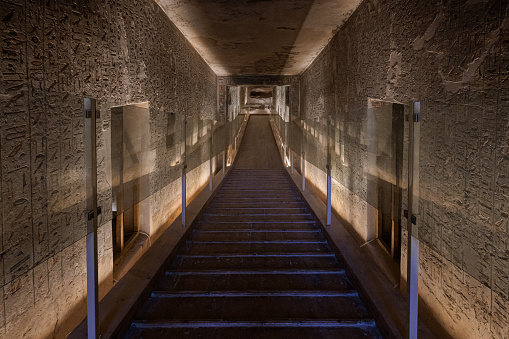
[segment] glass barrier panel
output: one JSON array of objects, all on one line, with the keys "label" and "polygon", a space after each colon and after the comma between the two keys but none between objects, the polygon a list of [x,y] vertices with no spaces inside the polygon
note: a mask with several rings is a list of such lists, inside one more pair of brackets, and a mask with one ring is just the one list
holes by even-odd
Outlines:
[{"label": "glass barrier panel", "polygon": [[299,120],[293,120],[290,124],[289,128],[289,132],[288,145],[292,151],[299,155],[301,154],[302,150],[302,130],[301,121]]},{"label": "glass barrier panel", "polygon": [[207,162],[211,159],[212,133],[212,124],[210,120],[202,119],[197,116],[193,117],[188,117],[186,125],[186,157],[187,173]]},{"label": "glass barrier panel", "polygon": [[327,118],[316,118],[304,120],[303,133],[306,139],[305,147],[304,149],[306,161],[317,168],[325,172],[327,164],[327,139],[328,135],[327,128]]}]

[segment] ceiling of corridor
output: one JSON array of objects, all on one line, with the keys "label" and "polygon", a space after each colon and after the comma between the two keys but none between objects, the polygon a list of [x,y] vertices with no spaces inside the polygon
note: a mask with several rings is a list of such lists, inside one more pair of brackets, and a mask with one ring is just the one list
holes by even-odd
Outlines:
[{"label": "ceiling of corridor", "polygon": [[331,38],[358,6],[361,0],[156,0],[162,9],[208,63],[217,75],[299,75],[314,59],[326,45]]}]

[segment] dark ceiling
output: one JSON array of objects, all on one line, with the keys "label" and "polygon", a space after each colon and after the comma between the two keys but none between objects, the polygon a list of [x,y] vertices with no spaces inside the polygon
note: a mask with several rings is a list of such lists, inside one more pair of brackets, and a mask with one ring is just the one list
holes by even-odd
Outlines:
[{"label": "dark ceiling", "polygon": [[238,75],[296,75],[301,73],[314,59],[325,46],[337,30],[348,18],[362,0],[198,0],[156,0],[171,20],[186,37],[219,76]]}]

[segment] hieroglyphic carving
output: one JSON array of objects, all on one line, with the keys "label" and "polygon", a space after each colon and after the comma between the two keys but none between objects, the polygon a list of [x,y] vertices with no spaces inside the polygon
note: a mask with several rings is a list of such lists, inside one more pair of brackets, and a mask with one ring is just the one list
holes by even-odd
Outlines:
[{"label": "hieroglyphic carving", "polygon": [[218,97],[217,101],[218,103],[218,107],[217,120],[220,121],[225,121],[226,115],[226,109],[227,105],[226,100],[226,88],[228,88],[224,85],[219,85],[218,88]]},{"label": "hieroglyphic carving", "polygon": [[[377,8],[379,14],[393,11],[381,3],[365,1],[301,77],[302,115],[308,117],[336,112],[336,116],[365,119],[366,99],[371,98],[402,102],[421,101],[420,160],[420,187],[419,234],[422,252],[434,253],[421,259],[424,301],[434,311],[444,312],[437,317],[455,319],[445,324],[453,337],[502,337],[508,333],[507,308],[509,266],[507,249],[509,190],[507,174],[509,153],[507,148],[508,108],[503,99],[508,91],[508,55],[507,2],[450,3],[438,9],[423,1],[419,1],[419,9],[408,1],[394,13],[410,20],[418,16],[422,22],[403,33],[409,27],[401,21],[389,31],[384,25],[386,18],[372,15],[368,8]],[[365,158],[362,141],[352,138],[357,132],[354,124],[347,125],[345,154],[354,154],[358,164]],[[362,189],[362,176],[355,176],[366,171],[361,167],[339,183],[346,186],[351,182]],[[445,281],[452,269],[460,272],[462,288]],[[409,39],[420,43],[419,48],[407,48]],[[436,262],[445,269],[427,271]],[[483,298],[474,293],[485,290]],[[356,165],[350,161],[348,169]],[[362,197],[362,190],[355,193]]]},{"label": "hieroglyphic carving", "polygon": [[85,160],[84,137],[83,98],[76,94],[80,88],[74,88],[75,79],[79,79],[77,65],[80,59],[87,49],[80,47],[84,37],[79,26],[83,26],[83,6],[80,1],[71,5],[65,2],[61,4],[63,13],[60,13],[61,21],[63,26],[61,30],[62,42],[61,48],[65,51],[66,56],[61,59],[61,69],[64,73],[60,80],[60,86],[63,96],[63,108],[62,115],[67,116],[70,132],[66,135],[70,143],[69,154],[66,154],[66,165],[71,176],[69,184],[71,187],[73,205],[70,214],[72,241],[75,242],[84,237],[86,232],[86,222],[84,212],[86,209],[86,185],[84,173],[85,173]]},{"label": "hieroglyphic carving", "polygon": [[0,87],[0,104],[2,108],[0,115],[0,132],[2,179],[3,235],[2,239],[3,279],[5,284],[27,272],[33,266],[32,236],[31,189],[30,128],[29,112],[27,106],[28,90],[27,81],[26,32],[24,6],[20,4],[0,2],[0,41],[2,41],[2,53],[0,61],[1,82]]},{"label": "hieroglyphic carving", "polygon": [[[155,3],[151,1],[128,1],[0,0],[0,114],[0,284],[6,292],[33,296],[33,286],[18,286],[22,276],[31,276],[30,268],[42,267],[64,252],[80,251],[85,231],[85,167],[83,129],[83,96],[97,98],[101,115],[97,129],[99,202],[103,207],[100,224],[104,225],[111,217],[111,179],[109,154],[110,106],[136,101],[150,101],[151,140],[151,147],[156,149],[155,170],[151,177],[151,192],[156,192],[178,178],[181,172],[168,156],[166,148],[166,111],[174,111],[176,115],[215,115],[217,103],[216,76]],[[68,305],[68,296],[82,298],[83,258],[75,256],[56,266],[76,272],[76,276],[66,276],[69,286],[65,286],[61,274],[46,277],[51,290],[62,292],[63,301],[59,300],[60,294],[54,296],[58,305]],[[65,319],[65,306],[50,311],[45,328],[53,327],[51,317]],[[101,262],[113,265],[109,255],[112,243],[100,244]],[[14,310],[12,302],[5,310],[10,319],[22,320],[14,314],[32,314],[24,309]],[[7,337],[20,337],[21,328],[11,324]],[[179,140],[180,126],[177,118],[176,131]],[[0,312],[0,324],[4,323],[3,316]]]},{"label": "hieroglyphic carving", "polygon": [[294,77],[291,79],[290,94],[290,98],[291,110],[292,120],[296,119],[300,119],[300,84],[299,77]]},{"label": "hieroglyphic carving", "polygon": [[60,244],[62,249],[69,246],[77,240],[75,228],[78,223],[77,218],[82,218],[83,210],[77,211],[77,194],[84,185],[77,184],[78,180],[74,165],[76,160],[76,152],[73,146],[73,134],[74,126],[73,115],[74,107],[77,103],[73,101],[74,97],[69,94],[71,71],[70,65],[72,52],[71,41],[72,36],[70,32],[71,18],[68,13],[72,12],[72,7],[63,2],[59,3],[60,9],[56,14],[58,25],[57,29],[58,49],[58,58],[55,66],[58,73],[58,89],[61,100],[59,107],[60,123],[60,131],[59,135],[60,139],[61,160],[60,164],[61,188],[61,197],[63,203],[61,208],[64,219],[62,224]]},{"label": "hieroglyphic carving", "polygon": [[289,85],[296,82],[298,83],[300,78],[293,76],[233,76],[231,77],[218,77],[218,85],[224,84],[225,85],[261,85],[271,86],[284,85]]},{"label": "hieroglyphic carving", "polygon": [[49,239],[47,217],[47,171],[46,159],[47,141],[47,121],[45,111],[45,96],[43,84],[44,75],[43,68],[43,55],[44,33],[41,25],[43,12],[40,0],[28,1],[28,24],[31,29],[28,32],[28,40],[32,42],[28,47],[28,57],[29,99],[31,139],[31,158],[32,166],[31,170],[32,188],[32,204],[34,241],[34,258],[35,264],[39,263],[47,257],[48,253],[48,243]]},{"label": "hieroglyphic carving", "polygon": [[62,123],[60,113],[62,97],[59,91],[58,81],[59,77],[58,71],[58,51],[59,47],[58,34],[58,24],[56,15],[58,7],[56,0],[51,0],[43,3],[44,15],[42,25],[44,33],[44,78],[45,108],[47,120],[47,167],[48,185],[47,189],[48,199],[48,227],[49,233],[48,252],[53,255],[61,250],[61,246],[62,228],[66,221],[66,217],[61,208],[63,202],[62,189],[62,178],[60,169],[62,156],[61,151],[60,136]]}]

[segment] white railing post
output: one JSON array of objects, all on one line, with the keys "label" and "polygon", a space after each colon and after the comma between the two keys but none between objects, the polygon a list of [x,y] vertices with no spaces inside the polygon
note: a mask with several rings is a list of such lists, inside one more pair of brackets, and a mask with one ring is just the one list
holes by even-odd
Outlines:
[{"label": "white railing post", "polygon": [[186,227],[186,183],[187,161],[187,116],[185,116],[183,123],[183,129],[182,134],[183,136],[184,148],[182,166],[182,182],[181,184],[182,188],[181,193],[182,191],[182,213],[181,211],[182,226]]},{"label": "white railing post", "polygon": [[87,319],[88,339],[99,339],[99,317],[98,294],[98,262],[97,239],[98,216],[97,195],[97,162],[96,139],[96,120],[98,113],[96,110],[96,102],[94,99],[84,98],[85,118],[85,126],[87,173],[87,220],[86,252],[87,288]]},{"label": "white railing post", "polygon": [[305,181],[305,152],[302,152],[302,156],[301,158],[302,166],[301,164],[302,170],[302,191],[305,191],[306,182]]},{"label": "white railing post", "polygon": [[213,153],[214,149],[213,138],[213,123],[212,121],[211,130],[211,134],[210,151],[209,170],[209,188],[211,192],[213,188]]},{"label": "white railing post", "polygon": [[186,167],[188,166],[184,165],[183,164],[182,173],[182,214],[181,212],[182,218],[182,224],[185,228],[186,224]]},{"label": "white railing post", "polygon": [[327,218],[326,225],[329,226],[331,225],[331,171],[330,167],[331,167],[328,163],[327,168],[327,212],[326,210]]},{"label": "white railing post", "polygon": [[291,169],[291,173],[293,176],[294,172],[294,165],[293,161],[294,157],[293,150],[290,150],[290,155]]},{"label": "white railing post", "polygon": [[226,150],[223,151],[222,164],[222,172],[224,176],[226,169]]},{"label": "white railing post", "polygon": [[414,172],[415,168],[419,166],[419,152],[418,147],[420,103],[412,101],[409,122],[409,135],[408,180],[408,202],[407,221],[408,237],[407,266],[407,286],[409,301],[408,339],[417,339],[418,327],[418,292],[419,248],[419,243],[417,221],[416,215],[418,214],[418,197],[415,193],[418,189],[418,170]]}]

